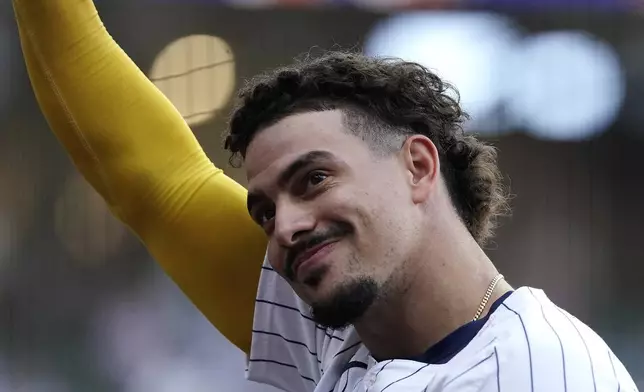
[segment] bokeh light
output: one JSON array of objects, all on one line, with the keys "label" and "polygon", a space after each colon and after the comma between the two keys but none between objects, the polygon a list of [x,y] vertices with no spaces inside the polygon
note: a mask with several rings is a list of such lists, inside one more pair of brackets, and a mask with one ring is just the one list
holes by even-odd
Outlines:
[{"label": "bokeh light", "polygon": [[212,119],[228,102],[233,92],[235,85],[235,64],[232,49],[224,40],[218,37],[206,35],[193,35],[176,40],[169,44],[156,58],[150,72],[150,78],[156,85],[174,104],[189,125],[199,125]]},{"label": "bokeh light", "polygon": [[536,137],[553,140],[584,140],[605,131],[615,119],[622,105],[625,94],[625,80],[618,57],[611,47],[586,33],[571,31],[558,31],[528,37],[514,53],[515,63],[509,78],[511,89],[508,101],[508,111],[516,123],[521,124]]}]

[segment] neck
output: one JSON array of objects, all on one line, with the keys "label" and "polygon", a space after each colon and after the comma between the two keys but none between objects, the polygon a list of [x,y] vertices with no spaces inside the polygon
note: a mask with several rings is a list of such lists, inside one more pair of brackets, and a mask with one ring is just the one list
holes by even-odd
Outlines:
[{"label": "neck", "polygon": [[[404,283],[387,291],[388,295],[374,303],[367,313],[354,325],[364,344],[377,359],[408,358],[422,354],[433,345],[463,325],[471,321],[475,314],[488,287],[498,272],[492,263],[471,236],[443,230],[444,235],[432,242],[441,246],[432,248],[430,261],[423,256],[409,261],[407,266],[400,271],[411,271],[407,276],[398,276],[395,280]],[[485,316],[491,304],[512,288],[502,279],[495,288],[481,317]],[[424,255],[428,254],[425,248]]]}]

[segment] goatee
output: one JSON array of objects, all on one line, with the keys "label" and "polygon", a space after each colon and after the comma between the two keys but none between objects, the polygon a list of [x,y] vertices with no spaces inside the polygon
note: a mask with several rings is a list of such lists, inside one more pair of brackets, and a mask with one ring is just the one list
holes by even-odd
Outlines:
[{"label": "goatee", "polygon": [[330,298],[324,301],[316,302],[311,304],[311,313],[315,322],[324,327],[334,329],[343,329],[354,323],[357,320],[365,313],[378,297],[378,285],[372,278],[362,277],[346,283],[336,290]]}]

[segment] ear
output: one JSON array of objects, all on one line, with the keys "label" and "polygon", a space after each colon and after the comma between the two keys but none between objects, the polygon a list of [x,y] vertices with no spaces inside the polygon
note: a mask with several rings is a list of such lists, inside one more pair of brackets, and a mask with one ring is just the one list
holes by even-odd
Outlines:
[{"label": "ear", "polygon": [[438,151],[434,143],[428,137],[421,135],[415,135],[408,138],[405,142],[401,150],[404,163],[409,175],[409,185],[411,186],[413,202],[417,204],[425,202],[439,180],[440,166]]}]

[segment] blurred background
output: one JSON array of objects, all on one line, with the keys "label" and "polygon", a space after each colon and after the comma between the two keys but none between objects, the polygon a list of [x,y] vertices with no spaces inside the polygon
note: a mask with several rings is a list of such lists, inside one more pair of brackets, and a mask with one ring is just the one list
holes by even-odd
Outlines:
[{"label": "blurred background", "polygon": [[[214,162],[243,184],[241,172],[230,169],[220,143],[232,97],[244,79],[268,68],[288,63],[300,53],[335,48],[359,48],[372,55],[391,55],[423,63],[457,86],[472,118],[466,129],[480,134],[500,147],[500,162],[514,195],[514,216],[505,220],[488,252],[512,284],[543,288],[557,303],[597,330],[627,366],[640,388],[644,389],[644,172],[640,158],[644,155],[644,4],[635,0],[281,0],[153,0],[107,1],[96,2],[103,19],[115,39],[181,111]],[[221,337],[155,264],[135,238],[108,214],[105,205],[77,174],[38,110],[23,64],[9,0],[0,3],[0,391],[20,392],[113,391],[133,392],[276,391],[244,380],[244,356]]]}]

